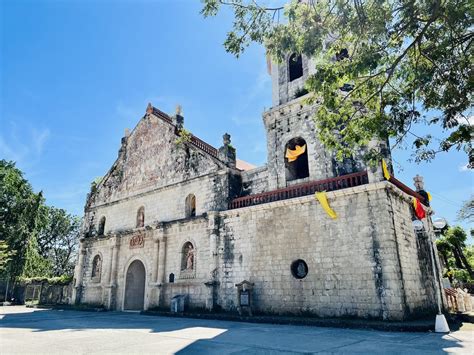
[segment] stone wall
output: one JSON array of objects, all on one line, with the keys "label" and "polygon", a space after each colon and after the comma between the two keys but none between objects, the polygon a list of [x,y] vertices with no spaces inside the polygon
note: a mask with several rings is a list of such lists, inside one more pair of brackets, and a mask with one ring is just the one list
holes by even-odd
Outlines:
[{"label": "stone wall", "polygon": [[247,196],[247,195],[260,193],[268,191],[268,173],[267,166],[266,165],[247,171],[241,172],[242,180],[242,190],[240,196]]},{"label": "stone wall", "polygon": [[267,148],[268,156],[267,160],[269,189],[271,190],[287,186],[285,163],[286,144],[293,138],[300,137],[306,141],[307,146],[309,173],[309,177],[295,182],[302,182],[318,180],[333,177],[332,157],[324,148],[316,136],[315,124],[312,117],[314,113],[314,108],[303,105],[304,96],[291,102],[286,105],[273,108],[264,113],[264,122],[267,134]]},{"label": "stone wall", "polygon": [[[387,191],[387,198],[391,207],[389,211],[393,217],[394,228],[393,232],[396,239],[396,244],[393,249],[396,253],[400,263],[400,273],[401,291],[404,290],[404,294],[406,306],[404,310],[407,314],[416,314],[427,310],[436,311],[436,305],[434,301],[436,297],[434,293],[436,286],[434,283],[431,259],[430,241],[426,233],[422,233],[413,238],[413,226],[412,221],[414,218],[412,211],[410,200],[402,198],[403,195],[395,195]],[[428,231],[430,226],[426,225]]]},{"label": "stone wall", "polygon": [[102,217],[106,217],[105,234],[123,230],[132,229],[136,227],[136,218],[139,207],[144,207],[145,213],[145,225],[151,225],[155,223],[180,219],[185,218],[185,203],[186,197],[190,194],[194,194],[196,198],[196,216],[211,210],[218,210],[227,208],[227,198],[229,194],[229,187],[228,176],[225,170],[221,173],[213,173],[183,182],[178,183],[165,187],[155,189],[145,193],[140,194],[117,201],[101,205],[95,206],[89,209],[87,213],[96,215],[93,223],[97,231],[99,221]]},{"label": "stone wall", "polygon": [[285,61],[279,64],[274,62],[271,63],[272,89],[272,103],[274,107],[285,104],[294,99],[297,91],[304,88],[304,84],[308,77],[315,72],[315,62],[303,55],[302,58],[303,72],[303,76],[292,81],[289,81],[289,59],[290,55],[288,55]]},{"label": "stone wall", "polygon": [[[404,238],[410,239],[401,253],[406,259],[404,264],[407,280],[403,288],[401,283],[400,265],[395,246],[399,237],[393,233],[393,221],[385,183],[379,183],[328,193],[329,203],[338,214],[338,219],[331,220],[312,196],[265,204],[222,213],[219,244],[219,302],[224,309],[235,310],[236,291],[235,284],[246,279],[255,283],[253,304],[258,312],[284,314],[311,314],[321,316],[347,316],[370,317],[385,319],[401,319],[407,316],[405,310],[407,303],[413,301],[412,297],[404,298],[403,293],[419,295],[415,305],[416,311],[425,309],[434,302],[431,296],[419,291],[424,286],[418,276],[430,277],[420,270],[416,238],[412,229],[404,229]],[[307,263],[309,271],[307,276],[300,280],[293,277],[290,268],[291,262],[301,258]],[[397,229],[409,218],[406,200],[401,204]]]}]

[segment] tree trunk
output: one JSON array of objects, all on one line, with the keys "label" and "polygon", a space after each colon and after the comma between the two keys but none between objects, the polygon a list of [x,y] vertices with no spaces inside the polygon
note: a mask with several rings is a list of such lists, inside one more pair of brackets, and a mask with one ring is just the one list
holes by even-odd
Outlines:
[{"label": "tree trunk", "polygon": [[473,271],[464,254],[461,247],[457,246],[456,247],[456,248],[459,254],[459,256],[463,263],[465,267],[463,268],[467,270],[470,276],[470,277],[474,279],[474,275]]},{"label": "tree trunk", "polygon": [[463,264],[460,256],[459,253],[457,246],[453,246],[453,255],[455,259],[456,268],[460,269],[464,269],[464,265]]}]

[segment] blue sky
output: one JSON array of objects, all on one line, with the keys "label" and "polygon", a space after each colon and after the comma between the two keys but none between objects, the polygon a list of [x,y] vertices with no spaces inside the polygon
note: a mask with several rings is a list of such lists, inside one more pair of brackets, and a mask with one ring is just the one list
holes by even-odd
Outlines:
[{"label": "blue sky", "polygon": [[[1,55],[0,60],[0,158],[16,161],[36,191],[43,190],[47,203],[81,216],[90,183],[95,177],[104,175],[115,160],[125,128],[133,128],[144,113],[148,102],[172,115],[176,104],[182,104],[186,128],[207,142],[217,147],[221,145],[223,132],[230,133],[239,158],[260,166],[266,162],[266,145],[261,113],[271,106],[271,82],[266,70],[264,51],[260,46],[252,46],[239,60],[225,52],[222,45],[232,20],[230,13],[206,20],[199,13],[201,5],[199,1],[185,0],[127,1],[91,0],[2,0],[0,4]],[[414,174],[425,176],[426,187],[432,194],[436,215],[445,217],[453,224],[460,205],[473,193],[473,173],[465,170],[466,155],[455,151],[440,156],[432,163],[417,164],[408,162],[409,151],[394,151],[394,160],[404,168],[397,172],[397,177],[411,187]]]}]

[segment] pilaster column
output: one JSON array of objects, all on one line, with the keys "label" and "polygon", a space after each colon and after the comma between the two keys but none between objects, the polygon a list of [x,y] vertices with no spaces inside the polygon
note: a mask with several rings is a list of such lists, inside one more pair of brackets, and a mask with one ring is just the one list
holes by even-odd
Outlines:
[{"label": "pilaster column", "polygon": [[166,236],[162,235],[159,239],[158,264],[157,278],[156,281],[159,285],[165,283],[165,275],[166,243]]},{"label": "pilaster column", "polygon": [[154,243],[153,249],[152,274],[152,281],[153,283],[157,283],[158,269],[158,259],[159,245],[159,241],[158,237],[153,239]]},{"label": "pilaster column", "polygon": [[79,255],[78,263],[76,267],[75,274],[75,284],[73,290],[73,295],[72,299],[75,304],[81,303],[80,302],[82,287],[82,283],[84,270],[84,263],[86,252],[85,242],[85,238],[82,237],[80,240]]},{"label": "pilaster column", "polygon": [[118,260],[118,256],[120,245],[120,239],[116,236],[112,239],[113,241],[113,248],[111,265],[110,286],[115,287],[117,283],[117,276]]},{"label": "pilaster column", "polygon": [[214,291],[218,284],[217,275],[216,271],[218,267],[218,249],[217,247],[219,230],[218,219],[218,212],[208,212],[209,219],[208,222],[209,244],[209,263],[208,270],[209,274],[208,281],[204,283],[207,287],[208,292],[206,302],[206,308],[213,311],[215,302],[215,293]]}]

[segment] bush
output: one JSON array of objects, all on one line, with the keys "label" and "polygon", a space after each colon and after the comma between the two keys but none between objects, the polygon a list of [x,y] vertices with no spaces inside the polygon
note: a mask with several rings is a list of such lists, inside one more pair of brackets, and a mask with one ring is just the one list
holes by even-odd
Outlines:
[{"label": "bush", "polygon": [[34,277],[30,278],[20,277],[19,281],[26,284],[45,282],[49,283],[51,285],[66,285],[70,283],[72,281],[73,277],[68,275],[61,275],[63,276],[55,277]]}]

